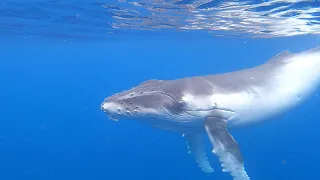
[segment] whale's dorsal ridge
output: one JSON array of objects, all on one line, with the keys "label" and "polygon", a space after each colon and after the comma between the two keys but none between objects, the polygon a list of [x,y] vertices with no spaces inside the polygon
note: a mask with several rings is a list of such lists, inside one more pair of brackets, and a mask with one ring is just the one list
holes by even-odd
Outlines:
[{"label": "whale's dorsal ridge", "polygon": [[320,52],[320,45],[316,46],[316,47],[311,49],[305,52]]},{"label": "whale's dorsal ridge", "polygon": [[268,62],[280,62],[288,59],[288,57],[292,56],[292,53],[289,52],[291,51],[285,50],[283,51],[271,58]]}]

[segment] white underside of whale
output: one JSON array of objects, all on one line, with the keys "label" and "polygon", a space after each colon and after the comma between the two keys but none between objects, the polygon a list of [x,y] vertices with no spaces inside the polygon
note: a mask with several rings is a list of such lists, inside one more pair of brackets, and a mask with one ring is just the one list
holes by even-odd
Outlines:
[{"label": "white underside of whale", "polygon": [[[253,124],[271,119],[288,111],[297,106],[316,92],[320,83],[320,53],[316,53],[312,54],[300,54],[287,59],[283,62],[283,66],[277,69],[274,76],[269,79],[263,86],[251,87],[250,91],[239,92],[232,94],[218,94],[215,92],[209,97],[196,97],[186,92],[184,99],[194,106],[193,108],[201,107],[203,109],[209,109],[213,107],[232,110],[232,112],[220,110],[223,113],[231,113],[225,115],[229,126],[234,127]],[[224,172],[230,172],[234,180],[248,180],[250,179],[245,170],[243,164],[239,164],[236,160],[233,155],[226,151],[224,145],[217,140],[208,132],[209,138],[214,145],[213,153],[219,157]],[[197,157],[196,161],[204,172],[208,172],[208,168],[212,172],[210,164],[207,159],[203,151],[198,150],[194,157]],[[194,113],[199,116],[207,116],[209,112],[207,111],[199,111]],[[193,147],[190,149],[203,149],[203,147]],[[250,77],[251,81],[256,77]],[[197,146],[201,145],[199,142]]]}]

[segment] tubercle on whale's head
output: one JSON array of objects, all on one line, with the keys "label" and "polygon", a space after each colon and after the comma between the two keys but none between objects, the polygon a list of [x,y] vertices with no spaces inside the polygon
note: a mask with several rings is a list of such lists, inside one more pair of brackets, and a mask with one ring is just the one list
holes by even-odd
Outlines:
[{"label": "tubercle on whale's head", "polygon": [[166,81],[158,80],[149,80],[142,83],[137,86],[125,91],[118,93],[106,98],[101,105],[101,109],[108,115],[110,119],[116,120],[126,118],[140,118],[154,119],[152,118],[161,119],[173,119],[177,118],[183,114],[184,110],[185,102],[179,98],[178,98],[176,94],[172,94],[172,92],[168,91],[168,86],[171,86],[170,82]]}]

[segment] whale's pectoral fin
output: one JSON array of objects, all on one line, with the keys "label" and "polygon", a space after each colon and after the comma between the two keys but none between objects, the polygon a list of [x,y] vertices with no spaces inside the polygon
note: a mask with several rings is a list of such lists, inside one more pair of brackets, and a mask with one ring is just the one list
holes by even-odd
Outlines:
[{"label": "whale's pectoral fin", "polygon": [[185,134],[183,135],[187,142],[189,153],[193,155],[197,163],[201,169],[203,171],[207,173],[211,173],[214,171],[211,166],[208,160],[205,152],[205,148],[203,136],[202,134]]},{"label": "whale's pectoral fin", "polygon": [[213,153],[218,156],[223,168],[223,172],[228,172],[232,175],[234,180],[248,180],[250,179],[245,171],[242,156],[239,148],[237,143],[227,129],[227,122],[225,119],[214,117],[210,117],[206,119],[205,128],[210,140],[213,145]]}]

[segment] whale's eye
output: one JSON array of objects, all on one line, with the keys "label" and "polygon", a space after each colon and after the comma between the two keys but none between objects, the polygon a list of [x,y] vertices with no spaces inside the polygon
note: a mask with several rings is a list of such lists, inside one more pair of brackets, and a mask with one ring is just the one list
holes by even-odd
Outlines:
[{"label": "whale's eye", "polygon": [[187,104],[187,102],[183,100],[179,100],[177,103],[179,107],[185,107]]},{"label": "whale's eye", "polygon": [[175,101],[172,106],[170,106],[171,111],[176,114],[178,114],[184,111],[185,107],[187,104],[186,102],[182,100],[177,100],[179,101]]}]

